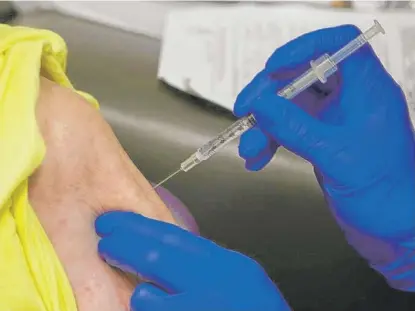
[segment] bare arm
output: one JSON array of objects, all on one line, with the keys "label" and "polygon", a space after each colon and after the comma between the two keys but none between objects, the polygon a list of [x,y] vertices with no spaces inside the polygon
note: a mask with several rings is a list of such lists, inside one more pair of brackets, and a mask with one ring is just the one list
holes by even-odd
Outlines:
[{"label": "bare arm", "polygon": [[79,311],[101,311],[128,310],[129,297],[136,282],[107,266],[96,254],[97,239],[93,227],[95,217],[102,212],[113,210],[131,210],[159,220],[174,223],[174,218],[163,202],[151,188],[150,184],[134,165],[119,143],[110,127],[98,111],[79,95],[42,77],[36,112],[38,125],[45,142],[47,150],[46,156],[41,166],[30,178],[29,189],[30,200],[66,271],[74,291],[78,305]]}]

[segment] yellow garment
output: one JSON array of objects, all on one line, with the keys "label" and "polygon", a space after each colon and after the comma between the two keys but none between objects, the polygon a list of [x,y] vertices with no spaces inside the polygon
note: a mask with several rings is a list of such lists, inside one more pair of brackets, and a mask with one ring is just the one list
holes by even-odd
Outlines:
[{"label": "yellow garment", "polygon": [[[74,89],[65,73],[67,52],[66,45],[62,38],[50,31],[4,25],[0,25],[0,193],[0,311],[76,311],[77,308],[73,292],[65,272],[52,246],[28,200],[28,178],[41,163],[45,155],[45,146],[36,122],[35,109],[39,91],[40,69],[49,74],[49,78],[63,86]],[[98,102],[88,94],[77,92],[82,95],[93,105],[98,108]]]}]

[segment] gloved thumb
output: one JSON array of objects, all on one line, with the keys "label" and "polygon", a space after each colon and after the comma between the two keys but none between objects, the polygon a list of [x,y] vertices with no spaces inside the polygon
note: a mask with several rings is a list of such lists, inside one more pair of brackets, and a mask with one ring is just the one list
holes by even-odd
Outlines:
[{"label": "gloved thumb", "polygon": [[276,140],[276,142],[283,146],[292,152],[315,164],[322,158],[323,152],[327,152],[328,147],[334,142],[334,129],[331,125],[325,124],[310,115],[297,105],[279,96],[272,92],[267,91],[255,100],[251,108],[251,112],[254,116],[257,122],[258,127]]}]

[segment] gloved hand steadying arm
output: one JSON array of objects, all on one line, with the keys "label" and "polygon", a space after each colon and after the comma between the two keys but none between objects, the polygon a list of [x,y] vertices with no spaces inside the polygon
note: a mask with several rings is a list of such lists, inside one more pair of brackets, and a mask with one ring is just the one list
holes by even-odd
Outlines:
[{"label": "gloved hand steadying arm", "polygon": [[231,251],[221,247],[213,242],[195,235],[176,226],[155,220],[130,212],[109,212],[97,218],[96,223],[96,231],[102,238],[99,243],[99,252],[108,263],[125,271],[129,271],[139,275],[154,284],[144,283],[137,287],[131,299],[131,306],[134,311],[249,311],[255,310],[268,311],[290,311],[289,307],[275,285],[270,280],[261,266],[251,259],[237,252]]},{"label": "gloved hand steadying arm", "polygon": [[318,83],[291,101],[286,100],[276,95],[279,90],[309,67],[309,61],[327,53],[332,54],[361,33],[354,26],[342,26],[312,32],[300,37],[277,49],[267,62],[265,67],[239,95],[234,108],[235,115],[241,117],[253,112],[258,124],[242,136],[239,148],[240,155],[246,160],[246,167],[250,170],[260,170],[269,162],[279,145],[283,146],[312,163],[318,180],[334,216],[345,233],[347,240],[376,270],[384,275],[391,286],[401,290],[415,291],[415,152],[414,137],[406,103],[402,90],[385,70],[369,44],[363,47],[341,63],[338,72],[324,84]]}]

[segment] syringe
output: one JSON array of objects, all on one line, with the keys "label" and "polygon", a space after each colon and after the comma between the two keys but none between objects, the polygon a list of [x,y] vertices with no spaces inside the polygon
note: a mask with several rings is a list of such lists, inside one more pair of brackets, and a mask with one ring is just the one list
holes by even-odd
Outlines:
[{"label": "syringe", "polygon": [[[328,77],[337,71],[337,64],[364,45],[372,38],[379,33],[385,33],[384,29],[376,19],[373,26],[348,43],[348,44],[332,55],[325,54],[316,60],[310,62],[311,68],[291,83],[278,92],[278,95],[287,99],[291,99],[318,81],[325,83]],[[234,139],[240,136],[249,129],[253,127],[256,123],[255,117],[251,114],[238,120],[214,138],[202,146],[188,158],[182,162],[179,169],[157,184],[153,189],[159,186],[181,171],[187,172],[203,161],[208,159]]]}]

